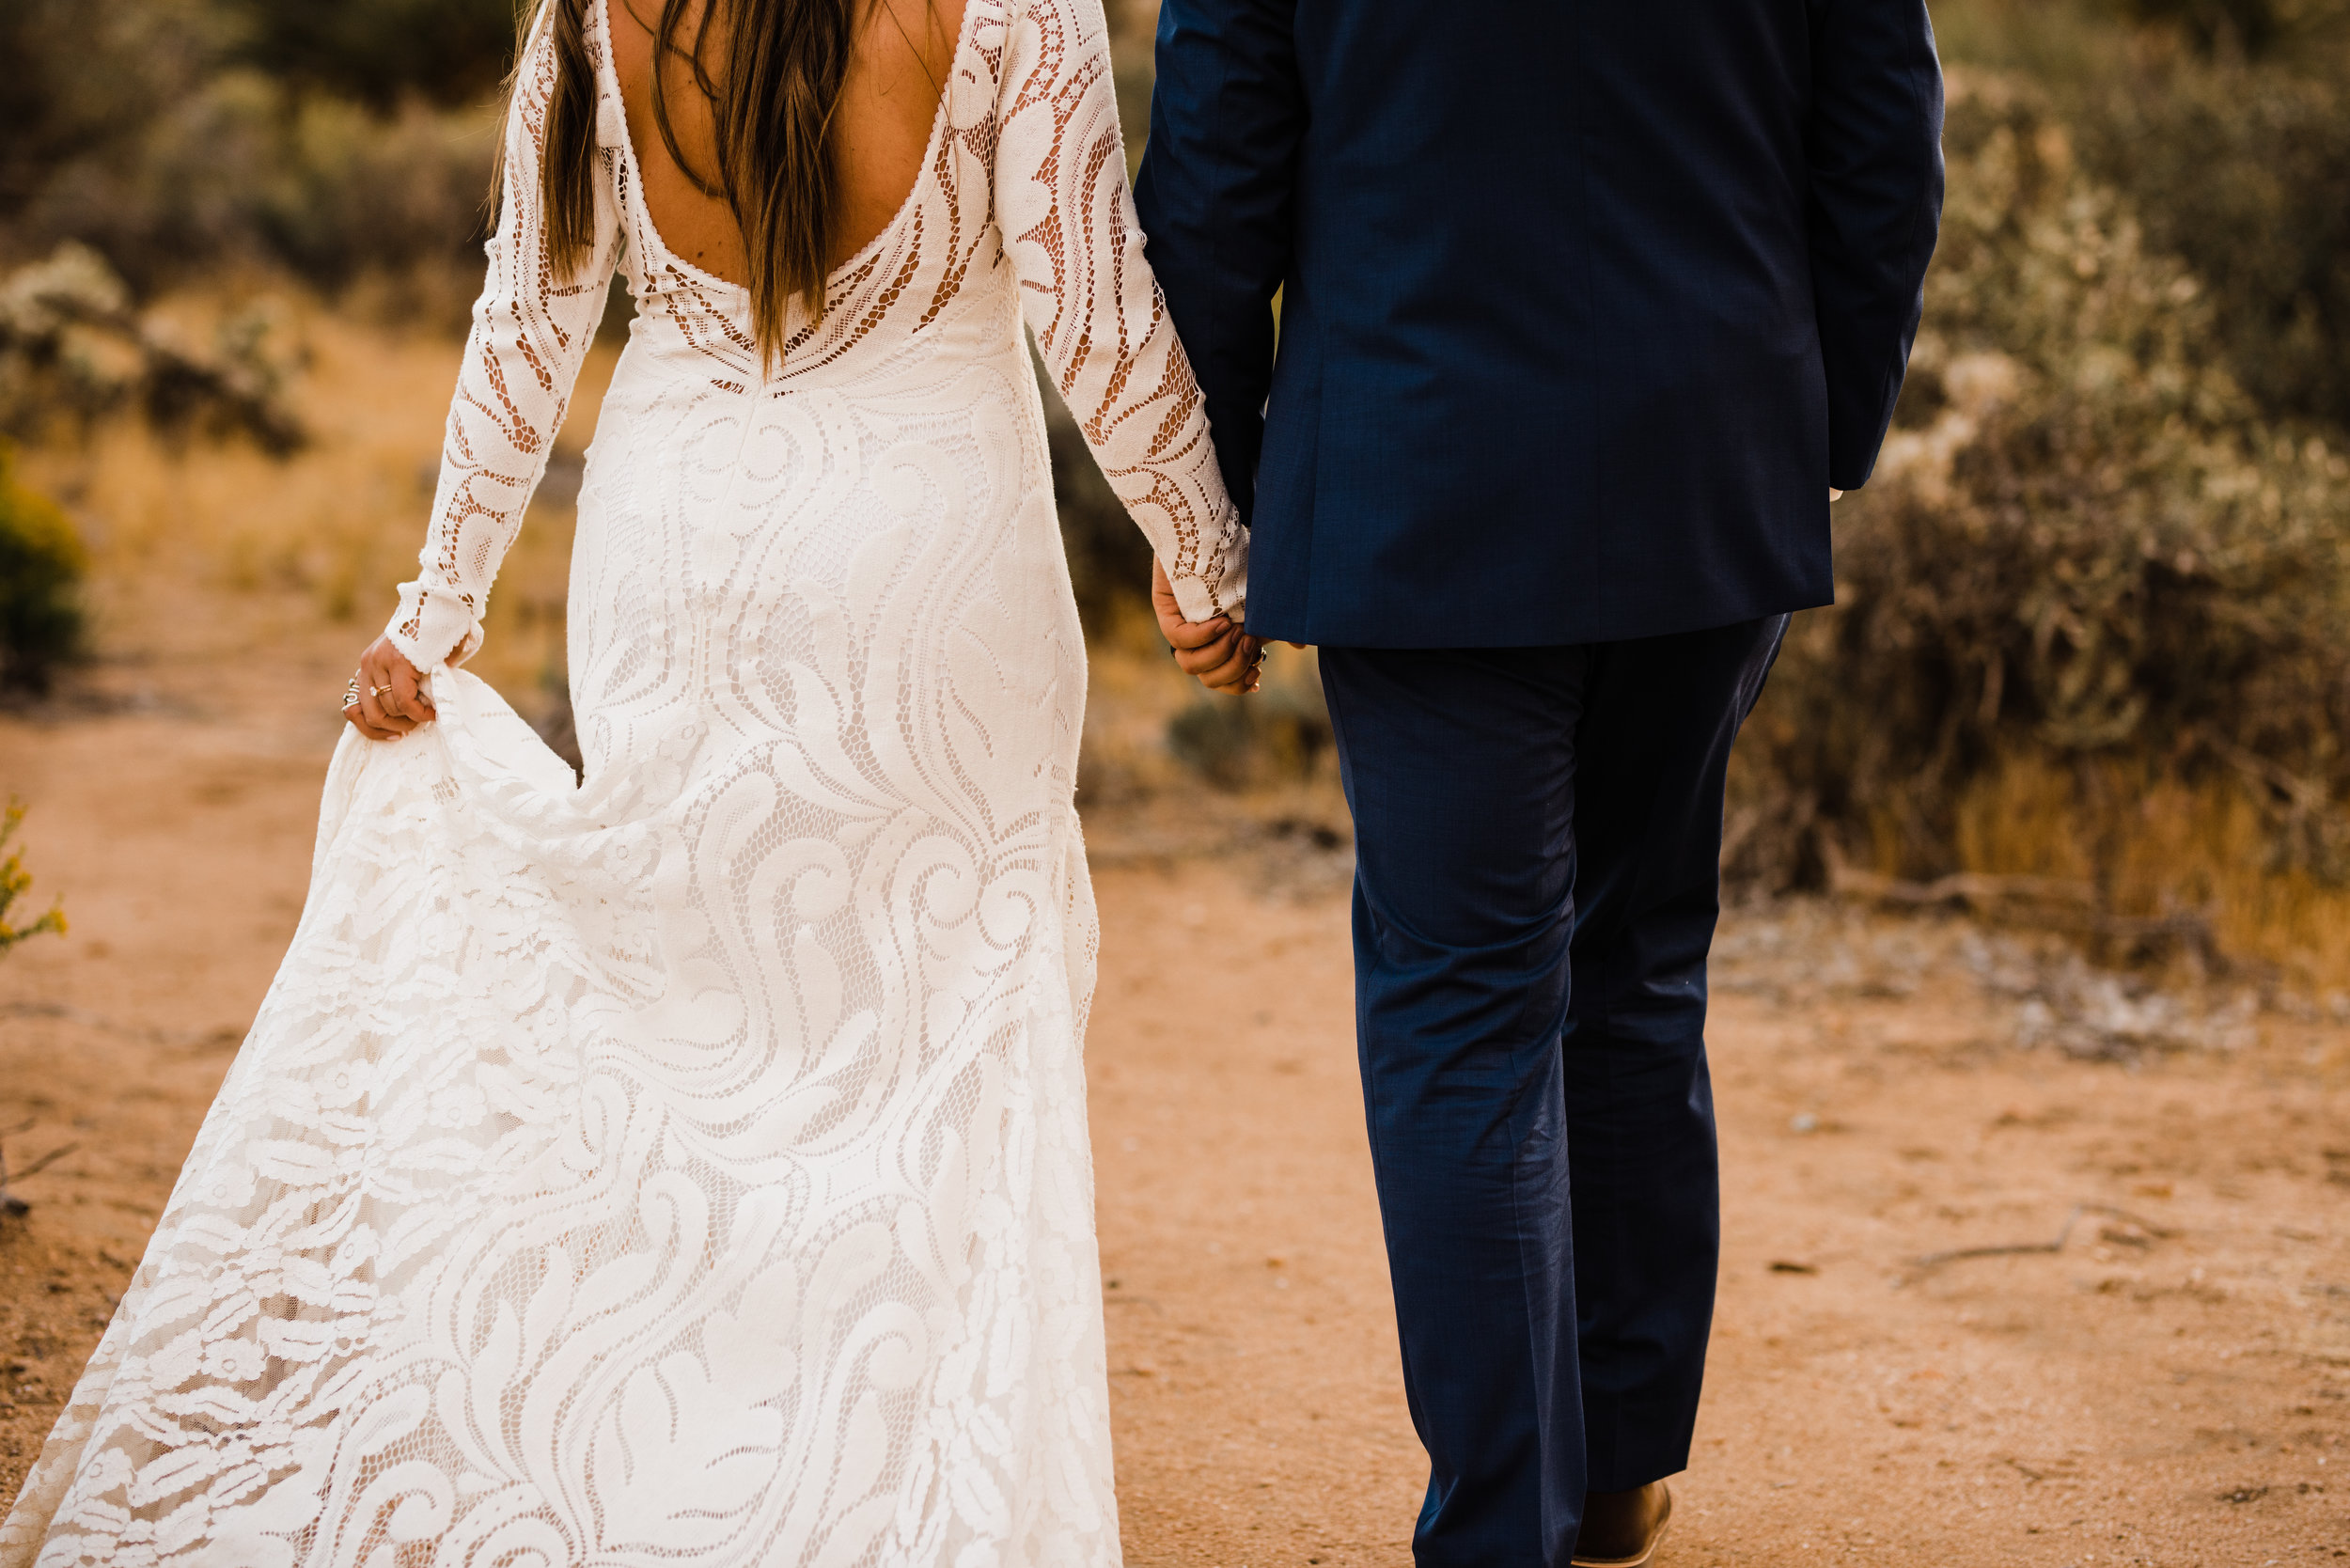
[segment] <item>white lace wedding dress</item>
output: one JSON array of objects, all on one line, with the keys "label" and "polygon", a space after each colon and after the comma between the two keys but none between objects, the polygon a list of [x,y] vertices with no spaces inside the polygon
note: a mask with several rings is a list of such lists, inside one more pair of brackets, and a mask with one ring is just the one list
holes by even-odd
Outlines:
[{"label": "white lace wedding dress", "polygon": [[1148,271],[1125,183],[1099,0],[970,0],[923,174],[893,224],[833,277],[828,313],[763,374],[743,292],[669,254],[649,221],[596,5],[602,243],[583,276],[552,280],[538,228],[537,154],[554,70],[543,41],[527,50],[509,138],[509,189],[452,414],[432,534],[393,634],[421,668],[478,645],[483,595],[533,489],[617,266],[640,310],[602,413],[582,491],[570,622],[585,785],[474,677],[434,669],[439,722],[395,745],[344,736],[327,781],[310,897],[290,954],[204,1126],[140,1269],[0,1535],[0,1565],[216,1568],[1107,1564],[1119,1560],[1080,1050],[1095,933],[1072,791],[1086,678],[1022,318],[1195,619],[1239,602],[1244,536],[1220,486],[1196,390]]}]

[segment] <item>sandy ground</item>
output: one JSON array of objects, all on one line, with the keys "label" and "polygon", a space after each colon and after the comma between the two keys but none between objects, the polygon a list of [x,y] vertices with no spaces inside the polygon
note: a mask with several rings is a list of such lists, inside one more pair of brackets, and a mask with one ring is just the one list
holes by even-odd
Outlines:
[{"label": "sandy ground", "polygon": [[[1789,906],[1731,917],[1712,1032],[1727,1177],[1723,1284],[1706,1401],[1666,1564],[2273,1564],[2350,1558],[2350,1032],[2267,1011],[2235,1031],[2233,1046],[2093,1063],[2016,1044],[2016,1004],[1984,988],[1964,930]],[[1120,807],[1092,823],[1105,944],[1090,1066],[1124,1541],[1135,1565],[1402,1564],[1424,1470],[1402,1402],[1355,1073],[1341,851],[1169,855],[1167,836]],[[11,1497],[134,1261],[298,916],[335,698],[357,635],[258,596],[219,631],[182,635],[172,614],[118,616],[118,648],[74,703],[0,719],[0,789],[33,803],[24,844],[41,889],[66,893],[74,929],[0,961],[0,1123],[13,1165],[77,1146],[20,1188],[32,1213],[0,1230],[0,1497]],[[1950,1248],[2052,1242],[2079,1209],[2061,1248],[1919,1264]]]}]

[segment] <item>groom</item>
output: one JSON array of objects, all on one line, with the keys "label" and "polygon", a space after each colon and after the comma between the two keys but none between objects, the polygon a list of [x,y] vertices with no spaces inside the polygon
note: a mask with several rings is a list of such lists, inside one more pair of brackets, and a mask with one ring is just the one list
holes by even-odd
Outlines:
[{"label": "groom", "polygon": [[[1710,1324],[1719,1240],[1716,1139],[1702,1034],[1727,759],[1794,610],[1832,600],[1828,500],[1868,478],[1904,373],[1941,203],[1941,81],[1923,0],[1512,0],[1459,8],[1411,0],[1161,0],[1155,94],[1138,195],[1150,258],[1199,377],[1228,486],[1253,526],[1247,634],[1316,644],[1357,837],[1355,931],[1360,1060],[1411,1411],[1433,1468],[1414,1543],[1422,1568],[1533,1568],[1649,1561],[1670,1505],[1661,1479],[1686,1466]],[[1170,624],[1184,667],[1224,667],[1230,642]]]}]

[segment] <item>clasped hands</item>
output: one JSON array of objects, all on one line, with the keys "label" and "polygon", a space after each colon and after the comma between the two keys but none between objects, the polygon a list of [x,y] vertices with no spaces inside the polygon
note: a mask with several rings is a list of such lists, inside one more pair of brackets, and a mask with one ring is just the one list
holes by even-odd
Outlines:
[{"label": "clasped hands", "polygon": [[[1185,620],[1162,565],[1152,560],[1152,604],[1159,628],[1170,646],[1177,665],[1209,689],[1238,697],[1256,692],[1261,686],[1262,655],[1269,642],[1247,634],[1245,625],[1234,625],[1228,617],[1219,616],[1198,623]],[[1842,499],[1843,490],[1829,488],[1829,502]]]},{"label": "clasped hands", "polygon": [[1199,680],[1206,688],[1238,697],[1257,691],[1261,685],[1263,652],[1269,641],[1252,635],[1223,615],[1198,623],[1185,620],[1162,566],[1154,559],[1152,566],[1152,599],[1153,613],[1162,634],[1168,642],[1179,668]]}]

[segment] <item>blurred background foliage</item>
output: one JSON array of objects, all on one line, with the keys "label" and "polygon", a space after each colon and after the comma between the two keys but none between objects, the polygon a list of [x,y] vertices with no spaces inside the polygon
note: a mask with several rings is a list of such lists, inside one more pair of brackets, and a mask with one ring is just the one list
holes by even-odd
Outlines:
[{"label": "blurred background foliage", "polygon": [[2350,963],[2350,8],[2337,0],[2134,0],[2116,6],[1969,0],[1933,8],[1951,74],[1949,200],[1916,357],[1877,475],[1837,509],[1839,604],[1800,617],[1738,758],[1728,833],[1732,878],[1762,886],[1953,887],[1979,902],[2055,900],[2033,917],[2073,926],[2119,955],[2341,977]]},{"label": "blurred background foliage", "polygon": [[399,314],[427,307],[455,321],[478,281],[485,189],[494,152],[495,90],[511,53],[513,11],[505,0],[13,0],[0,10],[0,257],[21,263],[71,239],[93,246],[142,296],[233,268],[273,271],[334,294],[365,281],[389,292]]},{"label": "blurred background foliage", "polygon": [[[2123,952],[2350,980],[2350,0],[1930,0],[1952,83],[1950,209],[1915,366],[1879,475],[1838,507],[1839,606],[1800,617],[1734,769],[1727,863],[1745,887],[1961,888],[1978,902],[2031,905]],[[294,400],[357,432],[362,410],[289,390],[373,361],[380,376],[428,386],[427,355],[364,347],[363,331],[454,335],[478,281],[500,82],[512,47],[508,0],[12,0],[0,25],[0,422],[28,451],[105,442],[125,415],[258,453],[293,450],[301,424],[272,424]],[[406,437],[341,433],[282,465],[282,504],[224,524],[223,581],[309,584],[335,614],[371,617],[412,542],[429,476],[403,469]],[[1142,734],[1122,658],[1148,656],[1144,548],[1058,408],[1052,456],[1073,584],[1097,648],[1102,735]],[[1235,792],[1330,782],[1331,754],[1308,661],[1287,655],[1273,703],[1151,709],[1148,745],[1167,765]],[[1138,152],[1151,83],[1152,0],[1110,0],[1122,118]],[[203,486],[120,463],[66,500],[78,523],[115,494],[162,512]],[[1148,792],[1154,764],[1089,740],[1095,798]],[[263,298],[273,292],[311,315],[325,360],[308,368]],[[559,649],[560,574],[541,591],[500,590]],[[363,465],[381,510],[354,512],[334,463]],[[224,458],[222,494],[251,494],[252,469]],[[219,305],[192,317],[164,307],[195,293]]]}]

